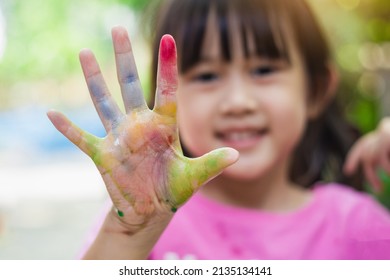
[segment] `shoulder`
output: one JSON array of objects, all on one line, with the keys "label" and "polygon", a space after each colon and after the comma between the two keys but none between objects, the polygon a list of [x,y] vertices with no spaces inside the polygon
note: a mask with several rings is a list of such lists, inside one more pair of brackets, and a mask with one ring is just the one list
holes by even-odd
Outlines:
[{"label": "shoulder", "polygon": [[318,195],[319,199],[322,203],[327,205],[328,219],[329,223],[339,232],[339,237],[345,249],[346,254],[345,258],[352,259],[390,259],[390,211],[382,206],[374,197],[366,193],[358,192],[349,187],[337,184],[323,184],[315,187],[314,192]]},{"label": "shoulder", "polygon": [[377,202],[375,198],[371,195],[367,193],[357,191],[345,185],[334,183],[328,183],[324,184],[319,184],[314,187],[314,192],[321,201],[325,202],[334,209],[348,213],[348,212],[359,209],[359,213],[363,210],[370,211],[378,211],[384,214],[390,215],[384,207]]},{"label": "shoulder", "polygon": [[375,235],[377,238],[381,238],[381,230],[383,235],[390,240],[390,211],[383,206],[370,194],[359,192],[347,186],[332,183],[330,184],[321,184],[316,186],[314,190],[318,197],[321,203],[327,207],[332,219],[338,220],[343,223],[350,233],[350,235],[358,238],[365,236],[368,238]]}]

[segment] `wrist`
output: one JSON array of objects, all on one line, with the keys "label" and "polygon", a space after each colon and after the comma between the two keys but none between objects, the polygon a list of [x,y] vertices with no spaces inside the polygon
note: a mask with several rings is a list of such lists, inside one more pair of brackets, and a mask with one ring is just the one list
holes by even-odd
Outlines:
[{"label": "wrist", "polygon": [[105,222],[104,231],[108,233],[115,233],[130,236],[136,235],[140,232],[156,232],[163,231],[169,223],[173,216],[173,213],[167,213],[163,214],[144,217],[134,216],[130,221],[129,217],[125,217],[113,206],[108,213]]},{"label": "wrist", "polygon": [[116,209],[112,208],[107,215],[103,225],[96,239],[85,255],[83,259],[147,259],[154,246],[158,240],[173,216],[173,214],[158,216],[157,215],[145,220],[145,222],[140,224],[138,223],[131,224],[118,215]]}]

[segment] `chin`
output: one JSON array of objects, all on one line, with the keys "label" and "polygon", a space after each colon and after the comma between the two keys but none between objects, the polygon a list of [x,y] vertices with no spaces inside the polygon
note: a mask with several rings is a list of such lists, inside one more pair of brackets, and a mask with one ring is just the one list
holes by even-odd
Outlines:
[{"label": "chin", "polygon": [[222,175],[228,178],[235,179],[233,180],[252,181],[258,179],[266,174],[266,173],[269,168],[264,167],[257,165],[245,165],[238,163],[237,163],[225,169]]}]

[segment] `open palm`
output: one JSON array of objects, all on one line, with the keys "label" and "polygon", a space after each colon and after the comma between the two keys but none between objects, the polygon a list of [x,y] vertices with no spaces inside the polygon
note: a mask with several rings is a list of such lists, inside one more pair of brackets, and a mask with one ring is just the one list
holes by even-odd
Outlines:
[{"label": "open palm", "polygon": [[195,191],[203,184],[220,173],[223,169],[236,161],[238,157],[238,153],[234,149],[224,148],[213,151],[199,158],[193,159],[184,157],[181,150],[176,120],[176,109],[177,67],[175,42],[171,36],[165,35],[161,40],[159,58],[156,98],[156,102],[153,111],[147,107],[140,84],[129,39],[126,30],[121,27],[115,27],[112,31],[118,78],[126,111],[126,114],[122,113],[118,106],[110,95],[97,62],[92,52],[88,50],[81,51],[80,60],[84,74],[94,105],[107,132],[107,137],[99,138],[84,131],[72,123],[61,113],[54,111],[48,112],[49,118],[58,130],[92,159],[101,173],[113,203],[118,210],[118,214],[124,222],[132,225],[137,224],[144,224],[149,218],[168,213],[175,212],[178,207],[188,200]]}]

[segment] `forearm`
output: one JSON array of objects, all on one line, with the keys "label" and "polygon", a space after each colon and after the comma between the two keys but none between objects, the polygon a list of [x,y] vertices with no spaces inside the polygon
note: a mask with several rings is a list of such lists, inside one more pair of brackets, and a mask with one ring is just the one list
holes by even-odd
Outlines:
[{"label": "forearm", "polygon": [[171,220],[172,216],[160,218],[155,222],[151,221],[143,227],[136,230],[131,229],[120,224],[114,210],[111,210],[108,214],[101,228],[97,237],[83,257],[83,259],[147,259],[155,244]]}]

